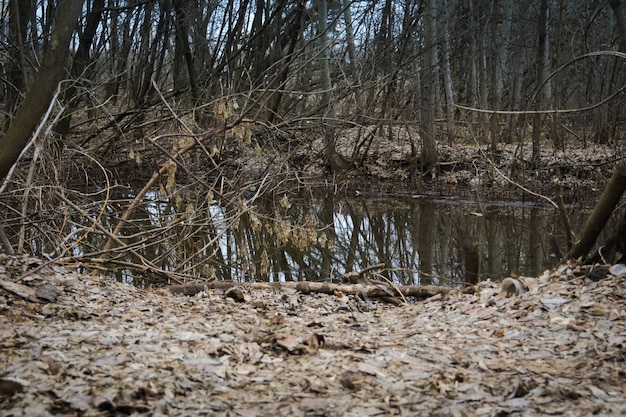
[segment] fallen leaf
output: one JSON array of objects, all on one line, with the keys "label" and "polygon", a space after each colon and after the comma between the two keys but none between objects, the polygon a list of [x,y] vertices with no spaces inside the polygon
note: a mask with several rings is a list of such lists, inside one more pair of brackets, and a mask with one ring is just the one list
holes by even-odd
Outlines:
[{"label": "fallen leaf", "polygon": [[346,389],[354,390],[359,388],[363,381],[363,377],[359,373],[350,371],[346,371],[340,378],[339,381],[343,387],[348,388]]},{"label": "fallen leaf", "polygon": [[300,347],[303,341],[300,337],[289,334],[281,333],[275,335],[275,340],[278,345],[285,348],[289,351],[292,352]]},{"label": "fallen leaf", "polygon": [[16,381],[9,379],[4,378],[0,378],[0,395],[5,396],[11,396],[17,393],[24,391],[24,385]]},{"label": "fallen leaf", "polygon": [[545,298],[540,300],[543,305],[548,309],[552,309],[568,302],[569,302],[569,300],[564,298],[557,297],[555,298]]},{"label": "fallen leaf", "polygon": [[304,411],[314,412],[323,410],[328,407],[328,400],[322,397],[315,397],[311,398],[305,398],[300,401],[299,408]]},{"label": "fallen leaf", "polygon": [[238,288],[233,287],[233,288],[226,289],[225,296],[234,300],[238,302],[242,302],[246,300],[245,299],[243,292]]}]

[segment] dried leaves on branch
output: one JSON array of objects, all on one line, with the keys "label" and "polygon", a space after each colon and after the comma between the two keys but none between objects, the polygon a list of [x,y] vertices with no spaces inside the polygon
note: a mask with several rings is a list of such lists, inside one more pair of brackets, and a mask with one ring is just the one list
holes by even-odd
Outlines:
[{"label": "dried leaves on branch", "polygon": [[[304,295],[292,287],[239,288],[247,302],[239,303],[222,289],[208,289],[192,297],[141,289],[100,277],[85,276],[58,266],[45,266],[18,283],[13,278],[34,267],[16,258],[3,257],[0,266],[0,348],[3,360],[0,364],[0,410],[14,416],[63,414],[108,415],[119,413],[141,415],[408,415],[517,415],[531,411],[536,414],[617,415],[626,413],[625,364],[626,322],[624,311],[626,280],[619,268],[600,268],[570,264],[536,279],[520,278],[526,292],[509,298],[500,285],[489,281],[478,284],[472,294],[452,289],[448,295],[396,307],[344,293]],[[41,299],[50,292],[38,290],[47,285],[57,289],[56,299]]]}]

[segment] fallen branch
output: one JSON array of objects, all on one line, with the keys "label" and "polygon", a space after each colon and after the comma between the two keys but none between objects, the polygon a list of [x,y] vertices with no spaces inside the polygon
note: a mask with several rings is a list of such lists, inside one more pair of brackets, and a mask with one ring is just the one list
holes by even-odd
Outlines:
[{"label": "fallen branch", "polygon": [[[296,290],[304,294],[314,293],[333,294],[339,292],[350,295],[362,295],[372,298],[378,298],[389,297],[389,293],[383,289],[376,285],[367,285],[339,284],[324,282],[286,282],[254,283],[244,283],[229,281],[210,281],[205,283],[174,285],[164,287],[169,293],[191,296],[206,290],[217,289],[228,289],[236,286],[250,290],[270,288],[276,290],[287,289]],[[431,285],[425,286],[399,286],[394,288],[404,296],[416,298],[422,300],[438,295],[446,295],[450,290],[450,288]]]},{"label": "fallen branch", "polygon": [[619,202],[626,188],[626,166],[621,165],[614,170],[613,174],[600,197],[597,203],[576,240],[567,257],[569,259],[575,259],[585,256],[593,246],[598,236],[610,217],[613,211]]}]

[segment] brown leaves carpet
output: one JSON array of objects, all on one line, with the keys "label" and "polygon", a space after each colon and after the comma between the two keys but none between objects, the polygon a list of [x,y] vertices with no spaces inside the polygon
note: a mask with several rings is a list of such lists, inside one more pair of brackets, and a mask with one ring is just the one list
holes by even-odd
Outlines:
[{"label": "brown leaves carpet", "polygon": [[388,416],[623,415],[626,411],[626,279],[606,274],[597,281],[575,264],[524,282],[530,290],[518,297],[505,298],[498,283],[481,282],[471,294],[453,290],[446,296],[396,307],[352,296],[308,294],[242,285],[244,300],[239,302],[214,289],[191,297],[141,289],[100,277],[85,276],[58,266],[48,266],[20,281],[13,281],[17,261],[6,257],[0,260],[0,385],[0,416],[96,416],[119,415],[181,416]]}]

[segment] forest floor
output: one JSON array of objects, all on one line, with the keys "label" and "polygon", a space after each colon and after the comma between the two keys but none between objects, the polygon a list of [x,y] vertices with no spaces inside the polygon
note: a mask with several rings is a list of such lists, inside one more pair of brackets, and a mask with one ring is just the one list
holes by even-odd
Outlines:
[{"label": "forest floor", "polygon": [[230,298],[223,290],[207,290],[194,296],[174,295],[162,289],[142,289],[99,276],[84,275],[59,265],[42,265],[38,259],[2,256],[0,263],[0,416],[103,416],[124,415],[169,416],[414,416],[592,415],[613,416],[626,414],[626,279],[618,268],[569,264],[535,278],[522,278],[529,291],[510,297],[493,281],[397,306],[346,294],[305,294],[260,284],[241,284],[241,297]]},{"label": "forest floor", "polygon": [[[219,289],[208,289],[193,296],[175,295],[163,289],[139,288],[97,275],[84,275],[70,268],[32,258],[0,255],[0,416],[102,416],[125,415],[174,416],[381,416],[626,415],[626,278],[615,266],[567,264],[537,277],[521,278],[529,291],[509,298],[499,282],[485,281],[473,287],[453,289],[427,299],[394,305],[351,294],[304,294],[292,288],[247,283],[237,286],[238,297]],[[498,195],[526,193],[519,185],[534,191],[551,191],[555,179],[567,190],[591,200],[601,191],[620,156],[620,151],[609,146],[579,146],[566,151],[543,150],[541,169],[528,168],[530,145],[503,145],[498,155],[487,157],[487,147],[471,143],[461,146],[439,146],[441,169],[430,181],[432,189],[450,192],[472,185]],[[421,193],[411,184],[415,163],[413,140],[397,132],[392,143],[380,138],[372,142],[364,162],[343,174],[342,186],[377,191],[387,182],[395,191]],[[233,166],[263,173],[273,163],[288,171],[295,168],[302,177],[318,178],[325,173],[321,158],[323,143],[304,141],[282,157],[266,152],[243,152]],[[346,160],[350,154],[350,131],[337,141],[337,150]]]}]

